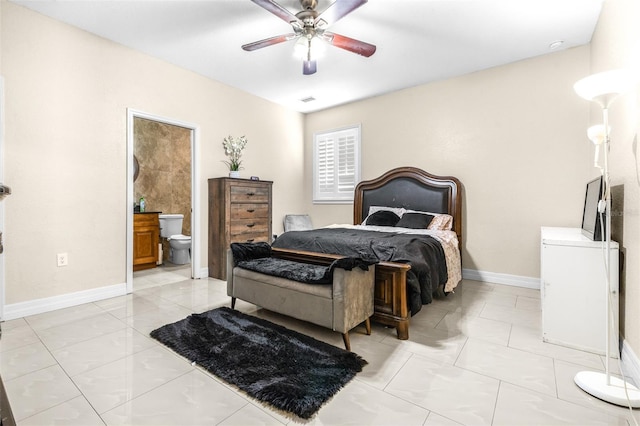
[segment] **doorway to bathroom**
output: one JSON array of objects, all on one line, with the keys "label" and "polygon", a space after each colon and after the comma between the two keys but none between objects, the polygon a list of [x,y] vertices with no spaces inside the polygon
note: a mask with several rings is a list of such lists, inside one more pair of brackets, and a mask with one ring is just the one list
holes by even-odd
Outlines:
[{"label": "doorway to bathroom", "polygon": [[[0,322],[4,319],[5,285],[5,264],[3,244],[4,220],[4,204],[1,200],[3,198],[0,194]],[[4,118],[4,80],[3,76],[0,76],[0,184],[4,184]]]},{"label": "doorway to bathroom", "polygon": [[[127,199],[128,212],[127,217],[127,293],[133,292],[133,220],[134,210],[140,209],[141,199],[144,198],[144,208],[147,212],[151,211],[182,216],[182,226],[178,233],[192,238],[187,261],[184,255],[168,257],[174,249],[166,238],[162,238],[158,261],[158,269],[173,271],[180,269],[191,278],[199,278],[200,269],[198,227],[199,206],[197,176],[198,127],[192,124],[133,110],[128,110],[127,156],[128,160]],[[184,253],[184,241],[180,246]]]}]

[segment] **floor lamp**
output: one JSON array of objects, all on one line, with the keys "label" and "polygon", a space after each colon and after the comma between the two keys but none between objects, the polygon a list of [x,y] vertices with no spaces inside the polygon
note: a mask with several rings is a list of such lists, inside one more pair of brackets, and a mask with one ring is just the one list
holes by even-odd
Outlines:
[{"label": "floor lamp", "polygon": [[[587,100],[595,102],[602,108],[603,120],[603,165],[602,169],[604,182],[603,198],[599,202],[598,209],[599,213],[605,213],[605,235],[604,239],[605,261],[606,325],[606,343],[605,348],[606,364],[605,373],[589,371],[583,371],[576,374],[574,381],[581,389],[599,399],[622,406],[640,407],[640,390],[631,384],[617,377],[611,376],[609,365],[611,350],[611,344],[610,331],[612,327],[611,320],[611,289],[609,279],[610,275],[611,215],[611,200],[608,156],[610,144],[610,130],[608,120],[608,111],[610,106],[619,95],[632,89],[636,83],[635,76],[626,70],[612,70],[591,75],[575,83],[574,89],[579,96]],[[614,336],[618,335],[617,325],[613,330]]]}]

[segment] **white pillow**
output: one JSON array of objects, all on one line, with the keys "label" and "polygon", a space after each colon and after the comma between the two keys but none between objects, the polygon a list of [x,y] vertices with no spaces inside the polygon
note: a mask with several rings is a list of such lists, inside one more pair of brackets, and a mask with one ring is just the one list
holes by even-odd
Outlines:
[{"label": "white pillow", "polygon": [[368,215],[370,215],[378,211],[385,210],[394,212],[394,213],[400,217],[404,214],[405,210],[404,208],[400,207],[400,208],[381,206],[370,206],[369,210]]}]

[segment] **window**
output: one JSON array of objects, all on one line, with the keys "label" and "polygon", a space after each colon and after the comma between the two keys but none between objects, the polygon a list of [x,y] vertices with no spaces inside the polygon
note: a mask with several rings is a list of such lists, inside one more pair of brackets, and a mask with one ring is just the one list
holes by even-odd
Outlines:
[{"label": "window", "polygon": [[323,132],[314,134],[314,154],[313,199],[314,203],[349,203],[353,201],[355,187],[360,179],[360,125]]}]

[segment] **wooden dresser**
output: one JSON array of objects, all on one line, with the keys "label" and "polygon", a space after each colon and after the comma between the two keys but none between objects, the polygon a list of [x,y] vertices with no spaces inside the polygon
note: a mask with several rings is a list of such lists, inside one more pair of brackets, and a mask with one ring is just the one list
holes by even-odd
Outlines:
[{"label": "wooden dresser", "polygon": [[158,212],[151,212],[147,213],[134,213],[133,244],[133,270],[135,271],[152,268],[156,267],[158,256],[158,247],[160,238],[159,216]]},{"label": "wooden dresser", "polygon": [[208,265],[209,277],[226,280],[226,255],[231,242],[271,242],[272,228],[272,181],[256,181],[245,179],[223,178],[208,179],[209,199]]}]

